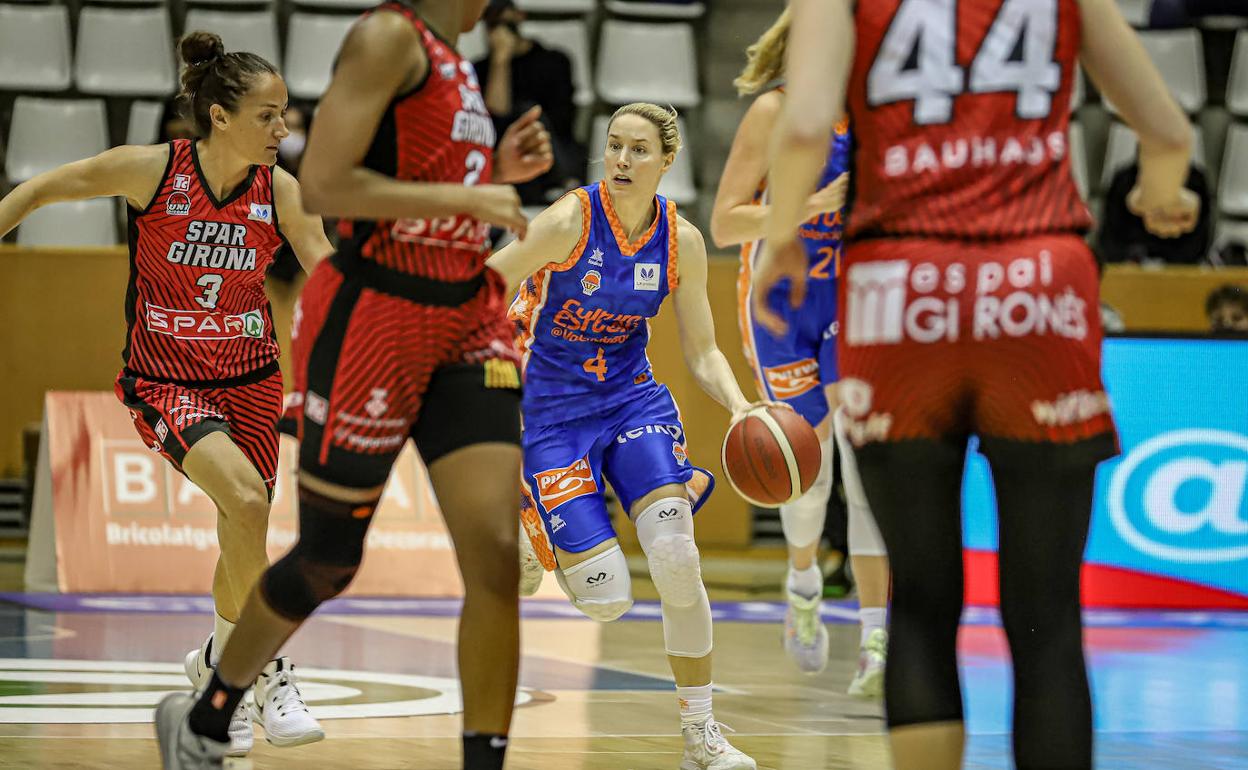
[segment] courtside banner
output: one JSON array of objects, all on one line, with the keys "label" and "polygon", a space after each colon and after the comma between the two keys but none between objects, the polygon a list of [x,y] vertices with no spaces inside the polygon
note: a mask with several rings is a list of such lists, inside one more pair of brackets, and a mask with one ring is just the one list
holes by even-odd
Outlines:
[{"label": "courtside banner", "polygon": [[[1116,607],[1248,609],[1248,398],[1244,392],[1248,377],[1248,340],[1118,337],[1104,341],[1103,376],[1119,430],[1122,454],[1099,466],[1083,579],[1084,603],[1089,606]],[[998,597],[996,553],[998,534],[990,472],[983,456],[971,450],[963,490],[968,602],[995,603]]]},{"label": "courtside banner", "polygon": [[[140,440],[126,410],[110,392],[51,392],[46,395],[44,433],[35,494],[27,585],[31,590],[58,590],[63,592],[204,593],[210,588],[218,550],[215,507],[211,499]],[[460,596],[463,589],[450,543],[422,464],[410,444],[399,457],[370,530],[363,565],[348,593],[367,596]],[[297,534],[296,441],[283,435],[275,498],[270,520],[268,551],[271,561],[280,557],[293,543]]]}]

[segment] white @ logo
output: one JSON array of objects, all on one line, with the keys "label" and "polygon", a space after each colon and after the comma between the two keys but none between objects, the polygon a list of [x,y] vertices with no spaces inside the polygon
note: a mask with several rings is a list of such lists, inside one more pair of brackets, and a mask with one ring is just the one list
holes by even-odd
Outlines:
[{"label": "white @ logo", "polygon": [[[1220,563],[1248,558],[1248,522],[1245,518],[1246,488],[1248,481],[1248,437],[1234,432],[1210,429],[1190,429],[1164,433],[1145,442],[1129,453],[1115,470],[1110,484],[1108,504],[1111,520],[1123,539],[1138,550],[1155,557],[1186,563]],[[1180,538],[1204,530],[1216,535],[1220,545],[1198,548],[1158,542],[1165,537]],[[1194,482],[1207,490],[1194,510],[1184,510],[1179,504],[1180,489]],[[1146,524],[1150,534],[1141,531],[1140,524]]]}]

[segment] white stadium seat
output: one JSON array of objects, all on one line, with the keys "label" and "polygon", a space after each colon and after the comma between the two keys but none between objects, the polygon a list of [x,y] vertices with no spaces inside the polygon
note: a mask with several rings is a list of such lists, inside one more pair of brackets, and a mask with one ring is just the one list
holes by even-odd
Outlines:
[{"label": "white stadium seat", "polygon": [[332,65],[343,41],[357,17],[352,15],[332,15],[295,12],[289,19],[284,74],[290,94],[296,98],[317,99],[322,96],[329,84],[332,73]]},{"label": "white stadium seat", "polygon": [[1134,27],[1141,28],[1147,26],[1148,19],[1151,8],[1152,0],[1117,0],[1120,9],[1125,19]]},{"label": "white stadium seat", "polygon": [[1216,226],[1213,247],[1215,251],[1229,241],[1237,241],[1248,246],[1248,220],[1221,219]]},{"label": "white stadium seat", "polygon": [[108,146],[105,105],[103,99],[63,100],[18,96],[15,101],[9,135],[6,163],[6,175],[13,182],[21,182],[61,165],[103,152]]},{"label": "white stadium seat", "polygon": [[[694,183],[692,162],[688,145],[689,135],[684,120],[678,117],[678,124],[684,145],[683,149],[678,153],[672,167],[661,181],[658,192],[681,205],[691,204],[697,200],[698,191]],[[591,183],[601,180],[604,174],[603,159],[610,117],[606,115],[599,115],[593,121],[587,173],[587,179]]]},{"label": "white stadium seat", "polygon": [[1070,125],[1069,143],[1070,147],[1070,161],[1072,173],[1081,196],[1086,200],[1089,196],[1090,191],[1088,185],[1088,166],[1083,127],[1081,124],[1072,121]]},{"label": "white stadium seat", "polygon": [[618,105],[636,101],[648,101],[679,107],[693,107],[701,103],[693,28],[687,23],[642,23],[610,19],[603,23],[597,68],[597,91],[604,101]]},{"label": "white stadium seat", "polygon": [[488,35],[484,22],[478,22],[469,32],[461,34],[457,42],[457,50],[464,59],[470,62],[475,62],[487,58],[489,51]]},{"label": "white stadium seat", "polygon": [[276,15],[271,10],[251,11],[232,11],[198,8],[192,8],[186,14],[185,31],[203,30],[216,33],[221,37],[227,52],[243,51],[256,54],[280,68],[280,56]]},{"label": "white stadium seat", "polygon": [[161,6],[129,9],[106,7],[86,6],[80,11],[75,68],[75,80],[80,91],[90,94],[164,96],[175,92],[176,74],[173,56],[173,37],[167,7]]},{"label": "white stadium seat", "polygon": [[605,5],[606,10],[615,15],[660,19],[693,19],[703,16],[706,7],[700,2],[677,3],[667,2],[638,2],[630,0],[606,0]]},{"label": "white stadium seat", "polygon": [[144,145],[156,143],[159,137],[161,119],[164,113],[164,105],[160,102],[137,100],[131,103],[125,143],[131,145]]},{"label": "white stadium seat", "polygon": [[62,5],[32,6],[0,5],[0,89],[14,90],[63,91],[71,84],[70,27],[68,8]]},{"label": "white stadium seat", "polygon": [[20,225],[17,232],[17,243],[21,246],[109,246],[117,244],[117,233],[116,204],[114,198],[95,198],[86,200],[58,203],[42,207],[31,213]]},{"label": "white stadium seat", "polygon": [[379,4],[379,0],[293,0],[294,5],[317,8],[340,9],[365,9],[373,7]]},{"label": "white stadium seat", "polygon": [[1248,28],[1237,33],[1227,90],[1226,100],[1228,108],[1232,114],[1243,117],[1248,115]]},{"label": "white stadium seat", "polygon": [[1229,129],[1222,168],[1218,197],[1220,209],[1225,213],[1243,217],[1248,215],[1248,125],[1236,124]]},{"label": "white stadium seat", "polygon": [[[1110,127],[1100,183],[1101,191],[1107,190],[1116,171],[1135,162],[1138,145],[1138,137],[1130,128],[1120,122],[1113,122]],[[1203,129],[1198,125],[1193,125],[1193,133],[1192,163],[1201,169],[1207,169]]]},{"label": "white stadium seat", "polygon": [[591,61],[588,30],[586,23],[580,19],[551,21],[525,21],[521,27],[522,34],[553,50],[557,50],[567,55],[571,61],[573,82],[575,86],[574,102],[578,105],[585,106],[593,103],[595,99],[592,76],[590,70]]},{"label": "white stadium seat", "polygon": [[[1139,37],[1150,57],[1161,73],[1172,94],[1182,108],[1189,114],[1197,113],[1205,104],[1207,96],[1203,49],[1200,32],[1194,29],[1145,31],[1139,33]],[[1116,112],[1116,108],[1106,98],[1106,103],[1111,112]]]},{"label": "white stadium seat", "polygon": [[595,0],[516,0],[517,5],[520,9],[530,13],[558,15],[587,15],[595,9]]}]

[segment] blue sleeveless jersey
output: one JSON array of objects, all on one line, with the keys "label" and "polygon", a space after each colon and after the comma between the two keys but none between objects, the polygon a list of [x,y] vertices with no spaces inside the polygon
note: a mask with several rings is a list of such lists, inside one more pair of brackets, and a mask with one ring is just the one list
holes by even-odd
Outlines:
[{"label": "blue sleeveless jersey", "polygon": [[646,349],[649,338],[649,319],[657,315],[664,298],[678,286],[676,206],[661,196],[655,196],[656,215],[651,230],[630,244],[605,189],[596,184],[572,191],[580,203],[583,223],[581,240],[566,261],[550,264],[526,280],[508,313],[517,326],[525,383],[522,409],[525,425],[548,425],[584,417],[646,395],[659,387],[654,381]]},{"label": "blue sleeveless jersey", "polygon": [[[821,273],[834,278],[838,275],[841,258],[844,226],[842,210],[834,212],[824,213],[802,225],[799,230],[800,239],[806,249],[811,265],[812,278],[817,278]],[[834,129],[827,160],[819,180],[817,189],[821,189],[849,170],[850,164],[851,139],[847,120],[842,120]]]}]

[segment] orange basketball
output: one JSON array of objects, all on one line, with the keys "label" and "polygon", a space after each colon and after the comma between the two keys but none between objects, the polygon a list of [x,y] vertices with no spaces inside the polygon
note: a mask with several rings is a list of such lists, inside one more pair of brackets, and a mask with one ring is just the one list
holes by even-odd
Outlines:
[{"label": "orange basketball", "polygon": [[741,497],[757,506],[775,507],[796,499],[811,487],[820,469],[822,449],[815,431],[803,418],[790,409],[772,406],[754,408],[729,426],[721,452],[722,465],[729,482]]}]

